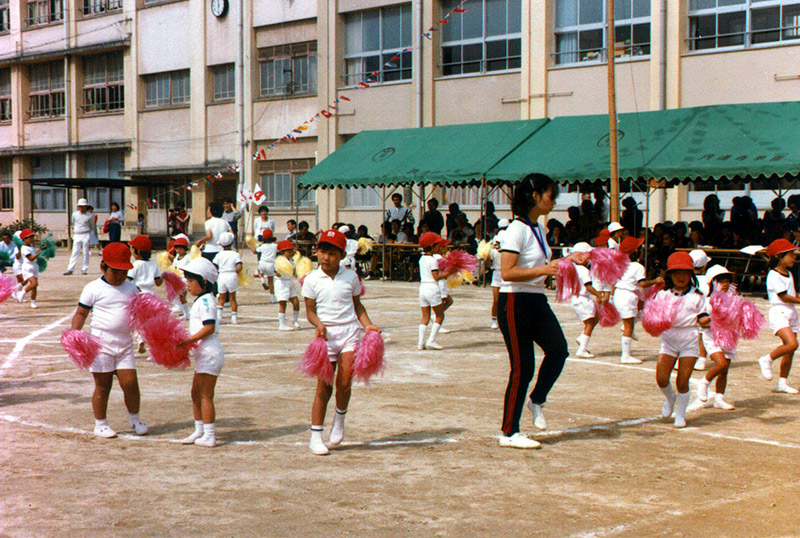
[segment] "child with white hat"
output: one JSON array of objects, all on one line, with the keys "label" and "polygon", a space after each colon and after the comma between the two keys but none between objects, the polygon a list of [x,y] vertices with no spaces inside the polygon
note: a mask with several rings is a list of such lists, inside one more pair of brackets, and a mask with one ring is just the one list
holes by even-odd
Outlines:
[{"label": "child with white hat", "polygon": [[225,302],[226,292],[229,296],[229,300],[231,309],[231,324],[238,324],[238,305],[236,297],[236,293],[238,290],[238,282],[239,274],[242,270],[243,266],[242,260],[240,254],[232,249],[235,238],[233,232],[225,232],[219,235],[219,245],[224,249],[215,255],[213,263],[218,269],[217,287],[218,299],[218,309],[220,321]]}]

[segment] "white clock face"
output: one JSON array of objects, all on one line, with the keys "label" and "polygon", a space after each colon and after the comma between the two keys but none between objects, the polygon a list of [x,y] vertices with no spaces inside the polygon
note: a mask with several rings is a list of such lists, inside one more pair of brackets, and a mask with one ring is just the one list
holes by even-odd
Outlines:
[{"label": "white clock face", "polygon": [[227,12],[228,8],[228,0],[211,0],[211,6],[212,14],[216,16],[216,17],[220,17],[224,16]]}]

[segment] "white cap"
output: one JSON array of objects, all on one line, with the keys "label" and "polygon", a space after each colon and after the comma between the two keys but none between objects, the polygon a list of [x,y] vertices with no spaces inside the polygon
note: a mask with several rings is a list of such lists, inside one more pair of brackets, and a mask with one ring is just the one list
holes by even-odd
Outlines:
[{"label": "white cap", "polygon": [[704,251],[700,250],[692,250],[689,254],[693,261],[693,266],[696,268],[700,268],[706,265],[710,262],[710,259]]},{"label": "white cap", "polygon": [[235,238],[234,234],[230,232],[223,232],[219,237],[218,241],[220,245],[224,247],[228,246],[232,244]]},{"label": "white cap", "polygon": [[89,205],[88,202],[85,198],[78,199],[77,206],[87,206]]},{"label": "white cap", "polygon": [[191,243],[191,239],[188,236],[188,235],[181,233],[180,233],[175,236],[172,237],[172,239],[176,240],[181,238],[185,239],[188,243]]},{"label": "white cap", "polygon": [[183,268],[184,272],[192,273],[200,276],[212,283],[216,282],[218,275],[218,270],[211,261],[203,257],[198,257],[191,261]]},{"label": "white cap", "polygon": [[571,253],[587,253],[592,251],[593,247],[589,243],[585,242],[579,242],[574,245],[571,249]]},{"label": "white cap", "polygon": [[607,229],[610,234],[624,229],[624,227],[618,222],[611,222],[608,227]]},{"label": "white cap", "polygon": [[708,283],[710,284],[713,280],[715,278],[721,275],[726,274],[733,276],[733,273],[724,267],[717,264],[708,269],[705,274]]},{"label": "white cap", "polygon": [[349,226],[347,225],[343,225],[338,228],[338,231],[342,233],[347,233],[351,232],[351,230]]},{"label": "white cap", "polygon": [[14,234],[14,236],[19,238],[21,234],[22,230],[17,230]]},{"label": "white cap", "polygon": [[500,219],[498,222],[498,227],[499,229],[503,229],[507,228],[510,224],[510,223],[509,219]]}]

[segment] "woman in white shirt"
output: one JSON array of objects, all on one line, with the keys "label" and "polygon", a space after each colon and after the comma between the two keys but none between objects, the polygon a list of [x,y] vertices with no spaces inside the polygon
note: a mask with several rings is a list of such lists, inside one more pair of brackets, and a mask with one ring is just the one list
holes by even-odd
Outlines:
[{"label": "woman in white shirt", "polygon": [[[540,346],[544,352],[537,381],[527,403],[533,414],[534,424],[539,429],[547,428],[542,409],[550,390],[559,376],[569,353],[566,340],[559,322],[550,308],[545,295],[545,278],[557,275],[558,261],[551,261],[551,251],[547,243],[545,230],[537,221],[553,209],[559,188],[552,179],[542,174],[531,174],[515,187],[512,203],[512,210],[516,218],[505,231],[500,239],[502,284],[500,290],[498,320],[509,354],[511,369],[504,401],[504,413],[500,446],[528,449],[541,447],[539,443],[521,434],[519,430],[520,415],[526,400],[526,390],[533,377],[535,366],[534,343]],[[585,263],[588,253],[575,253],[569,257],[576,263]]]},{"label": "woman in white shirt", "polygon": [[124,221],[124,213],[120,210],[120,206],[115,202],[111,202],[111,211],[106,221],[108,226],[109,242],[119,242],[121,237],[121,226]]}]

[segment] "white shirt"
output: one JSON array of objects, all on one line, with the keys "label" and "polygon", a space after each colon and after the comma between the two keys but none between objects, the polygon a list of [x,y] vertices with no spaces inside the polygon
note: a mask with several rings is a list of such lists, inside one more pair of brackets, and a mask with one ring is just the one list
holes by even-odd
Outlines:
[{"label": "white shirt", "polygon": [[219,273],[236,273],[236,265],[242,263],[241,257],[238,252],[230,250],[224,250],[215,255],[213,262],[218,268]]},{"label": "white shirt", "polygon": [[212,217],[205,222],[205,230],[207,231],[211,230],[212,236],[205,244],[204,251],[209,253],[222,251],[224,249],[219,244],[219,238],[222,233],[231,231],[231,228],[228,222],[220,218]]},{"label": "white shirt", "polygon": [[36,249],[32,246],[24,245],[20,248],[22,268],[33,268],[37,266],[36,260],[31,261],[28,257],[36,254]]},{"label": "white shirt", "polygon": [[794,307],[794,304],[783,302],[779,295],[785,292],[790,296],[797,297],[792,274],[788,272],[788,276],[784,276],[774,269],[769,271],[766,282],[769,302],[770,305],[782,305]]},{"label": "white shirt", "polygon": [[698,282],[698,289],[703,295],[708,296],[710,289],[708,280],[705,274],[695,274]]},{"label": "white shirt", "polygon": [[407,234],[403,231],[401,231],[397,233],[396,237],[396,241],[399,242],[404,243],[408,242],[408,238]]},{"label": "white shirt", "polygon": [[89,212],[83,213],[79,211],[75,211],[72,216],[73,233],[77,235],[80,234],[90,234],[95,224],[94,218],[95,218],[94,214]]},{"label": "white shirt", "polygon": [[196,353],[201,355],[211,350],[218,353],[221,345],[218,339],[220,322],[216,301],[214,295],[210,293],[206,293],[196,298],[190,310],[189,319],[189,331],[191,335],[195,334],[208,324],[214,323],[215,328],[213,333],[199,341]]},{"label": "white shirt", "polygon": [[118,211],[111,212],[107,220],[113,219],[117,220],[120,225],[124,222],[124,214],[122,210]]},{"label": "white shirt", "polygon": [[608,248],[618,250],[619,248],[619,243],[615,240],[614,239],[609,237],[608,242]]},{"label": "white shirt", "polygon": [[173,267],[181,271],[181,275],[185,268],[191,260],[191,258],[187,252],[182,258],[175,257],[173,261]]},{"label": "white shirt", "polygon": [[420,258],[419,262],[420,272],[420,284],[431,283],[436,283],[432,273],[434,270],[438,271],[438,263],[434,256],[427,254],[423,254]]},{"label": "white shirt", "polygon": [[628,266],[622,277],[620,279],[616,284],[615,288],[632,292],[635,292],[640,289],[639,285],[639,281],[644,280],[646,277],[645,268],[637,262],[631,262]]},{"label": "white shirt", "polygon": [[277,249],[277,245],[274,243],[263,243],[256,248],[256,252],[260,255],[259,261],[261,262],[274,264],[278,253]]},{"label": "white shirt", "polygon": [[501,254],[496,248],[492,248],[489,253],[489,257],[491,261],[491,269],[494,271],[501,271]]},{"label": "white shirt", "polygon": [[348,239],[346,241],[346,246],[345,251],[347,256],[355,256],[358,252],[358,240]]},{"label": "white shirt", "polygon": [[85,286],[79,298],[79,306],[92,310],[91,328],[103,331],[117,336],[122,340],[131,341],[131,330],[129,322],[130,302],[133,297],[139,293],[134,283],[127,280],[118,286],[112,286],[103,278],[94,280]]},{"label": "white shirt", "polygon": [[142,291],[152,293],[155,286],[155,278],[160,276],[159,268],[155,261],[149,260],[134,260],[132,263],[134,267],[128,274],[128,278],[132,280],[135,285]]},{"label": "white shirt", "polygon": [[586,284],[592,284],[592,277],[590,272],[588,268],[582,265],[574,264],[581,284],[581,288],[578,296],[582,298],[590,298],[589,292],[586,288]]},{"label": "white shirt", "polygon": [[[696,288],[692,287],[682,296],[682,303],[673,321],[672,328],[689,328],[697,326],[698,316],[705,313],[706,299]],[[654,300],[661,298],[665,294],[681,295],[671,290],[660,290],[655,297]]]},{"label": "white shirt", "polygon": [[410,210],[402,205],[398,207],[393,206],[387,209],[386,213],[388,222],[395,220],[397,220],[403,223],[404,219],[409,222],[414,222],[414,220]]},{"label": "white shirt", "polygon": [[274,235],[275,229],[275,221],[269,216],[266,221],[262,220],[260,217],[254,220],[253,229],[253,234],[256,239],[260,240],[262,235],[263,230],[270,229]]},{"label": "white shirt", "polygon": [[[551,255],[551,251],[547,245],[546,233],[539,223],[535,224],[539,239],[528,225],[520,220],[514,220],[503,233],[500,241],[502,250],[519,254],[516,266],[524,268],[540,267],[549,263]],[[545,293],[545,285],[546,275],[537,278],[521,282],[504,282],[499,292],[506,293],[512,292],[533,293]]]},{"label": "white shirt", "polygon": [[316,300],[316,312],[323,325],[328,326],[349,324],[357,321],[353,298],[359,296],[361,287],[357,274],[351,270],[340,267],[333,279],[319,267],[306,276],[302,289],[303,297]]},{"label": "white shirt", "polygon": [[0,241],[0,251],[8,252],[10,260],[12,264],[17,254],[18,248],[16,244],[12,240],[8,245],[4,241]]}]

